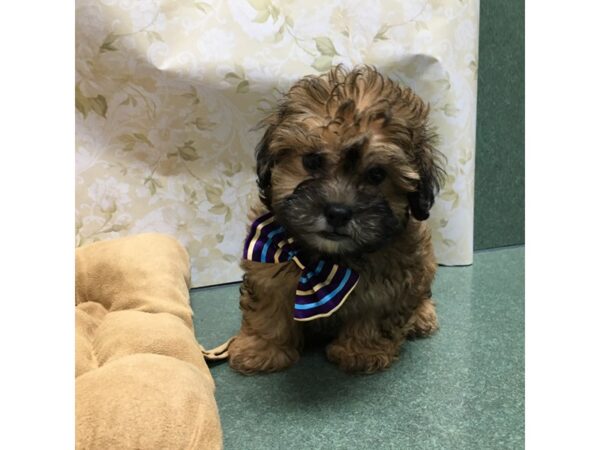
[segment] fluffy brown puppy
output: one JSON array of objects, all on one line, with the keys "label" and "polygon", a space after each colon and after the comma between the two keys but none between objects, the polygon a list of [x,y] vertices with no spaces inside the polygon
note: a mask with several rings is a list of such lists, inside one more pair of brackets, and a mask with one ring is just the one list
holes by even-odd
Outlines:
[{"label": "fluffy brown puppy", "polygon": [[436,268],[429,230],[425,223],[444,174],[427,122],[428,106],[408,88],[400,86],[370,67],[359,67],[349,71],[340,66],[321,76],[307,76],[293,85],[280,104],[277,111],[263,121],[266,131],[256,150],[258,183],[262,203],[251,210],[251,220],[269,210],[304,251],[315,258],[326,257],[354,270],[361,279],[341,308],[330,316],[300,323],[293,319],[294,298],[301,271],[294,263],[268,264],[244,260],[241,265],[246,273],[241,288],[240,306],[243,313],[241,330],[230,346],[230,366],[243,373],[279,371],[298,360],[305,336],[315,334],[331,337],[326,352],[329,359],[347,371],[371,373],[388,367],[397,356],[402,343],[408,336],[425,336],[434,332],[438,325],[430,291]]}]

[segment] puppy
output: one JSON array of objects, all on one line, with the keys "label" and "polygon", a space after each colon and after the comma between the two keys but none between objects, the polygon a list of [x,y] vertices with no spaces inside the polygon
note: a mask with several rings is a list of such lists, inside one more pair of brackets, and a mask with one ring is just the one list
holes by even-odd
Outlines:
[{"label": "puppy", "polygon": [[[425,222],[443,179],[442,157],[434,147],[434,135],[428,127],[428,106],[408,88],[400,86],[370,67],[358,67],[350,71],[339,66],[320,76],[307,76],[292,86],[275,112],[261,123],[266,129],[256,151],[258,185],[261,203],[252,208],[249,219],[267,218],[278,225],[285,238],[284,246],[293,245],[295,249],[286,260],[276,263],[244,259],[241,264],[245,274],[240,290],[240,305],[243,315],[240,332],[230,344],[230,367],[244,374],[279,371],[295,364],[306,338],[314,335],[328,337],[327,358],[347,371],[369,373],[387,368],[397,356],[406,337],[431,335],[438,327],[431,290],[436,268],[430,234]],[[306,318],[295,316],[300,284],[310,277],[305,266],[314,267],[322,259],[339,273],[352,273],[358,280],[333,311]],[[328,288],[335,293],[339,290],[334,281]],[[325,282],[312,287],[316,292]]]}]

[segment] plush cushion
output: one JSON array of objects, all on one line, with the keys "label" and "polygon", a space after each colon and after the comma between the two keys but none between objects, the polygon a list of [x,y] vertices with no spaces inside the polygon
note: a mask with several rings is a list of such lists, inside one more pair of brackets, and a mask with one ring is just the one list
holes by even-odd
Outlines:
[{"label": "plush cushion", "polygon": [[78,449],[222,449],[222,434],[214,393],[214,383],[203,356],[203,349],[195,339],[189,297],[189,259],[185,250],[172,238],[161,234],[149,233],[89,245],[76,250],[76,444]]}]

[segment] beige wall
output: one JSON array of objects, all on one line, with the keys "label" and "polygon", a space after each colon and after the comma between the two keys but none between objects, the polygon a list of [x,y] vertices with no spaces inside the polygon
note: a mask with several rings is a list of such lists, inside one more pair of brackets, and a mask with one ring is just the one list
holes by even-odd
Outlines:
[{"label": "beige wall", "polygon": [[158,231],[176,236],[192,257],[192,285],[197,286],[239,280],[238,264],[245,231],[247,205],[255,196],[253,149],[260,135],[250,130],[278,98],[277,90],[284,91],[298,77],[327,70],[333,64],[374,64],[389,76],[410,86],[432,106],[432,120],[441,137],[439,146],[448,159],[449,178],[430,217],[439,262],[446,264],[468,264],[472,262],[474,153],[477,64],[478,1],[315,1],[239,0],[103,1],[77,0],[76,21],[76,199],[78,244],[146,231]]}]

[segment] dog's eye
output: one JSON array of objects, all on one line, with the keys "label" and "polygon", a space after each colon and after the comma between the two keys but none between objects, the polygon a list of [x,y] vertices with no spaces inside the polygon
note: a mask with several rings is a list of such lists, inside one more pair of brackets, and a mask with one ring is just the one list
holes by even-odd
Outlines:
[{"label": "dog's eye", "polygon": [[370,184],[377,185],[381,183],[385,178],[386,177],[386,173],[384,169],[380,167],[373,167],[366,172],[366,179]]},{"label": "dog's eye", "polygon": [[302,160],[304,166],[306,170],[311,171],[315,171],[322,167],[323,163],[323,158],[320,154],[316,153],[310,153],[304,155]]}]

